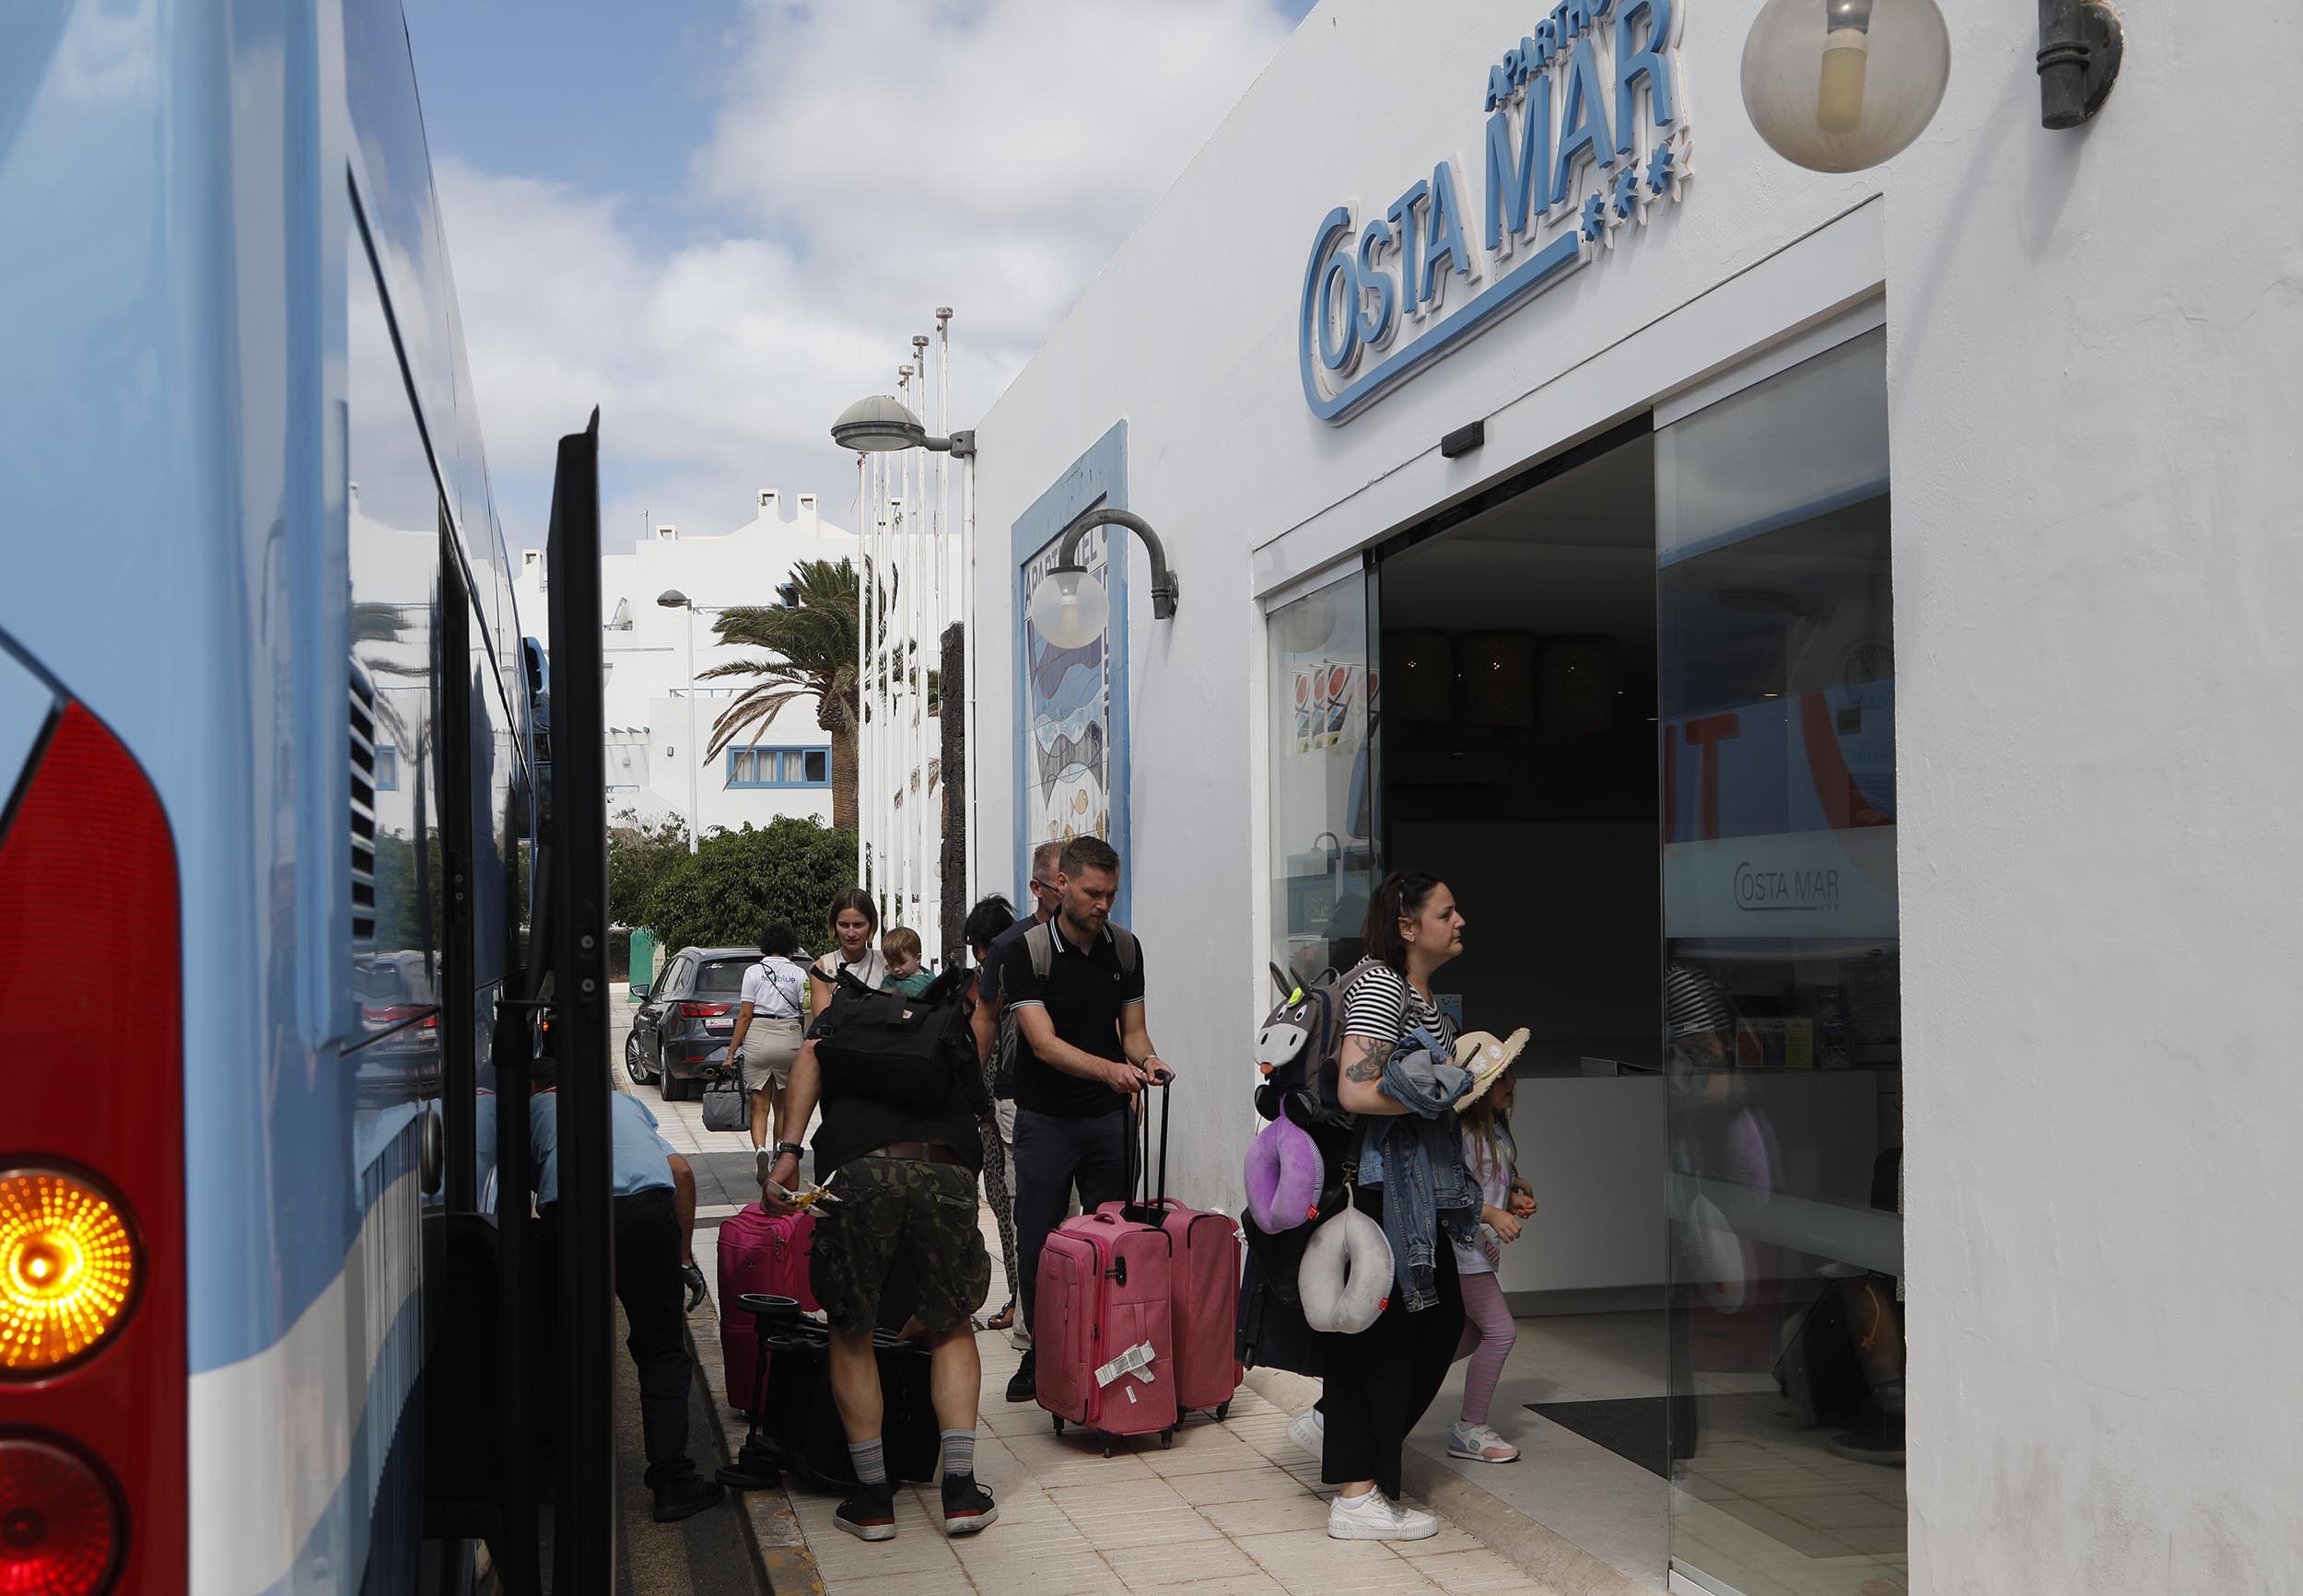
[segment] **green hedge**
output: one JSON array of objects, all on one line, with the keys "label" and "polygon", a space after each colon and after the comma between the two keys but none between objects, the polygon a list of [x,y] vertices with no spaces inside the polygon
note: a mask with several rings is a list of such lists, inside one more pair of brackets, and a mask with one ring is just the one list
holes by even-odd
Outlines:
[{"label": "green hedge", "polygon": [[790,922],[806,948],[819,952],[826,946],[825,917],[833,894],[854,880],[857,843],[854,833],[832,828],[814,819],[781,818],[761,830],[747,824],[738,832],[715,831],[700,842],[698,851],[673,863],[646,894],[639,921],[652,928],[667,949],[675,951],[686,946],[754,946],[764,926],[777,919]]}]

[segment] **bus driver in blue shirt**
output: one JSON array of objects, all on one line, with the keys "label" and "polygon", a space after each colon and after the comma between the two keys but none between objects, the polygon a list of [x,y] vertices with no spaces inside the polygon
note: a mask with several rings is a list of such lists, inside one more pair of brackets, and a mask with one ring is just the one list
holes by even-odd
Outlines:
[{"label": "bus driver in blue shirt", "polygon": [[[629,1325],[627,1347],[639,1377],[647,1484],[654,1495],[653,1519],[663,1523],[685,1518],[721,1499],[725,1487],[701,1475],[688,1454],[688,1392],[693,1371],[684,1339],[684,1312],[702,1299],[705,1282],[693,1262],[691,1239],[697,1198],[692,1168],[661,1136],[649,1107],[628,1093],[611,1091],[615,1291]],[[554,1248],[557,1177],[556,1064],[541,1057],[532,1067],[530,1109],[532,1157],[537,1174],[536,1198],[548,1255]]]}]

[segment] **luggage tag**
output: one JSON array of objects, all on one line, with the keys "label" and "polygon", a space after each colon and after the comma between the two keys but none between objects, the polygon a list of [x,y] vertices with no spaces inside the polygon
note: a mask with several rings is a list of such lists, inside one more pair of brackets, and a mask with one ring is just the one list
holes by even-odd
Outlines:
[{"label": "luggage tag", "polygon": [[[1148,1369],[1156,1354],[1148,1341],[1130,1347],[1095,1370],[1095,1379],[1099,1387],[1107,1387],[1126,1375],[1132,1374],[1142,1383],[1151,1383],[1155,1377]],[[1134,1392],[1129,1389],[1128,1395],[1131,1402],[1135,1400]]]}]

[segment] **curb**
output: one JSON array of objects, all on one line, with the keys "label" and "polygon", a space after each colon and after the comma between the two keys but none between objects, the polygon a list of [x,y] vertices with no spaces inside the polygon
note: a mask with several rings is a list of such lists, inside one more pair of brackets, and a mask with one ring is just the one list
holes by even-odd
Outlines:
[{"label": "curb", "polygon": [[[827,1596],[826,1589],[792,1506],[788,1487],[730,1493],[738,1503],[740,1522],[772,1596]],[[748,1426],[728,1404],[723,1380],[716,1383],[707,1371],[724,1368],[716,1302],[708,1299],[688,1316],[689,1340],[698,1379],[703,1382],[707,1404],[717,1421],[719,1457],[731,1462],[742,1448]]]},{"label": "curb", "polygon": [[[1403,1485],[1438,1515],[1522,1570],[1553,1596],[1654,1596],[1654,1592],[1541,1523],[1509,1507],[1410,1442],[1403,1457]],[[1275,1368],[1246,1370],[1245,1384],[1292,1418],[1310,1407],[1320,1392],[1320,1381]]]}]

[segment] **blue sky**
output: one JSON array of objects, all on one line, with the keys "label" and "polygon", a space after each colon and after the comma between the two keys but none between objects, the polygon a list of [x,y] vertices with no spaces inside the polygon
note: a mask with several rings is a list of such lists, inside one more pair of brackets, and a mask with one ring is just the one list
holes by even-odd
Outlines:
[{"label": "blue sky", "polygon": [[[847,400],[890,387],[911,332],[931,331],[934,306],[954,304],[953,425],[973,422],[1195,152],[1308,9],[1309,0],[687,0],[675,7],[596,0],[403,0],[499,505],[514,545],[533,544],[546,508],[550,442],[600,402],[606,447],[602,487],[612,546],[647,515],[696,532],[726,531],[752,518],[754,488],[821,493],[825,515],[852,526],[853,458],[832,449],[824,428]],[[930,183],[897,175],[929,144],[967,174]],[[936,248],[881,249],[891,216]],[[1064,70],[1080,60],[1128,63],[1123,78]],[[858,167],[891,174],[859,183]]]}]

